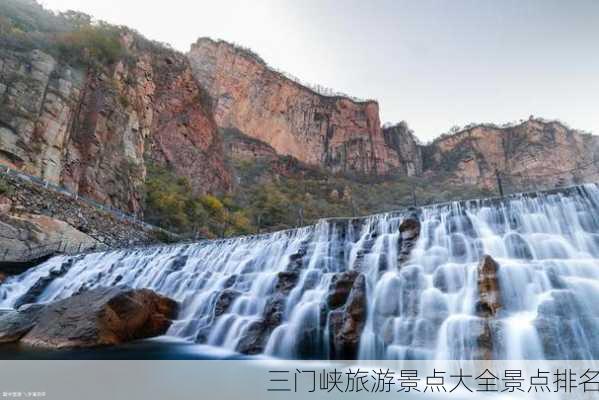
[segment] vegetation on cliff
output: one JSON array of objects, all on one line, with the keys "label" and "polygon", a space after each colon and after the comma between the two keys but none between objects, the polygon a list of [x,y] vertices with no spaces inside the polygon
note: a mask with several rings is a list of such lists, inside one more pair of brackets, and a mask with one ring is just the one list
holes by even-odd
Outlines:
[{"label": "vegetation on cliff", "polygon": [[177,176],[168,168],[156,166],[150,166],[146,183],[145,215],[147,221],[172,231],[185,234],[194,237],[212,238],[252,233],[254,230],[245,212],[227,197],[219,197],[209,194],[198,196],[193,195],[191,184],[187,178]]},{"label": "vegetation on cliff", "polygon": [[[3,0],[0,4],[0,61],[5,65],[0,76],[0,120],[0,155],[8,162],[106,204],[139,215],[164,228],[193,237],[220,237],[276,230],[313,223],[320,218],[365,215],[408,206],[490,195],[496,184],[497,170],[506,178],[512,175],[514,191],[524,189],[529,179],[551,186],[577,172],[580,179],[594,173],[599,142],[559,124],[534,119],[511,126],[478,125],[451,130],[451,135],[425,145],[420,144],[405,121],[381,128],[376,104],[356,105],[347,100],[312,98],[294,103],[303,89],[294,84],[287,87],[288,102],[265,97],[262,105],[242,90],[230,98],[239,85],[238,78],[248,71],[222,71],[229,87],[217,88],[226,104],[243,103],[232,120],[248,122],[248,127],[256,128],[252,135],[241,133],[242,127],[221,128],[213,111],[219,100],[194,72],[192,52],[186,56],[156,42],[149,41],[128,28],[93,20],[89,15],[73,11],[51,13],[34,0]],[[287,80],[272,70],[268,80],[255,82],[255,93],[284,93],[279,84]],[[200,73],[211,83],[218,66],[200,62],[210,58],[209,48],[195,53]],[[242,52],[264,64],[255,54],[232,45],[234,55]],[[281,135],[280,116],[289,121],[287,136]],[[256,124],[256,115],[265,117]],[[279,132],[275,141],[270,133]],[[322,102],[315,108],[312,100]]]},{"label": "vegetation on cliff", "polygon": [[27,50],[40,49],[63,61],[73,64],[96,65],[100,66],[113,63],[124,54],[125,50],[119,40],[119,35],[125,28],[108,24],[100,21],[96,22],[88,15],[80,12],[70,11],[54,14],[47,11],[35,1],[5,0],[0,4],[0,34],[6,47],[16,50]]}]

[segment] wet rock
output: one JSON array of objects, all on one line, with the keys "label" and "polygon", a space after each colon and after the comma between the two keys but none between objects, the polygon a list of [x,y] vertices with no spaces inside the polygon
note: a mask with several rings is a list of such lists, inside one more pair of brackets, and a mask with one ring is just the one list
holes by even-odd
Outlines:
[{"label": "wet rock", "polygon": [[375,238],[378,234],[375,232],[370,233],[370,238],[364,240],[360,249],[357,251],[356,256],[355,263],[353,267],[357,271],[365,271],[369,266],[366,260],[366,256],[370,254],[375,242]]},{"label": "wet rock", "polygon": [[455,260],[461,262],[466,262],[468,255],[468,246],[467,242],[462,234],[453,234],[449,236],[449,240],[450,256]]},{"label": "wet rock", "polygon": [[495,323],[494,319],[502,305],[501,304],[499,281],[497,275],[499,266],[492,257],[485,255],[478,266],[478,276],[477,283],[478,285],[479,299],[476,304],[476,312],[480,318],[480,331],[477,336],[477,344],[474,358],[479,359],[493,359],[495,340],[493,332],[493,328]]},{"label": "wet rock", "polygon": [[463,287],[465,272],[463,266],[458,264],[453,264],[449,265],[444,265],[436,269],[433,276],[433,286],[445,293],[454,293],[458,291]]},{"label": "wet rock", "polygon": [[398,259],[398,263],[401,267],[409,258],[410,254],[412,250],[416,245],[420,235],[421,227],[419,220],[415,218],[408,218],[403,220],[399,227],[400,235],[399,240]]},{"label": "wet rock", "polygon": [[232,274],[234,275],[229,276],[223,285],[223,288],[229,288],[233,286],[236,282],[238,277],[236,274]]},{"label": "wet rock", "polygon": [[359,274],[357,271],[353,270],[336,274],[333,278],[329,287],[327,298],[327,304],[330,310],[335,309],[345,304],[352,289],[354,282]]},{"label": "wet rock", "polygon": [[233,289],[227,288],[222,291],[219,295],[216,301],[214,308],[214,317],[216,318],[227,312],[229,308],[235,300],[242,294],[238,291]]},{"label": "wet rock", "polygon": [[475,233],[473,225],[471,219],[466,215],[453,215],[448,218],[446,224],[448,232],[452,234],[458,233],[463,234],[474,237]]},{"label": "wet rock", "polygon": [[419,220],[415,218],[408,218],[403,220],[399,228],[402,239],[417,239],[420,234],[420,228],[421,228]]},{"label": "wet rock", "polygon": [[258,354],[263,352],[269,337],[276,327],[282,324],[287,296],[296,285],[299,279],[299,273],[296,271],[284,271],[278,273],[277,279],[272,296],[267,299],[264,309],[262,318],[251,323],[242,336],[237,345],[236,350],[245,354]]},{"label": "wet rock", "polygon": [[492,257],[485,255],[478,266],[478,280],[479,300],[476,306],[477,314],[482,317],[488,318],[496,316],[497,312],[501,307],[499,280],[498,281],[497,273],[499,266]]},{"label": "wet rock", "polygon": [[186,265],[188,258],[189,257],[185,255],[183,256],[178,256],[174,257],[171,263],[168,267],[168,270],[171,272],[179,271],[180,270]]},{"label": "wet rock", "polygon": [[512,258],[524,259],[529,260],[533,258],[532,252],[528,244],[523,237],[518,234],[513,233],[506,235],[505,240],[506,247],[508,250],[508,255]]},{"label": "wet rock", "polygon": [[40,311],[33,327],[20,341],[28,345],[55,348],[91,347],[120,344],[128,341],[161,335],[166,332],[177,309],[177,303],[148,289],[130,289],[123,287],[111,287],[94,289],[44,306]]},{"label": "wet rock", "polygon": [[48,275],[40,277],[35,284],[30,287],[27,292],[22,295],[15,302],[13,306],[17,308],[23,305],[36,302],[36,300],[52,282],[57,278],[64,275],[70,268],[73,265],[74,259],[72,258],[65,261],[67,262],[62,263],[60,267],[50,271]]},{"label": "wet rock", "polygon": [[366,321],[367,314],[366,281],[364,275],[359,275],[354,282],[347,300],[344,306],[331,312],[329,316],[329,338],[331,345],[330,357],[333,359],[356,359],[358,355],[359,344],[361,335]]},{"label": "wet rock", "polygon": [[277,274],[277,282],[275,288],[275,292],[279,293],[288,294],[296,285],[299,279],[299,273],[294,271],[292,272],[288,271],[284,271]]},{"label": "wet rock", "polygon": [[267,335],[270,332],[264,320],[260,319],[251,323],[247,329],[244,336],[240,339],[235,350],[241,353],[252,355],[259,354],[263,352]]},{"label": "wet rock", "polygon": [[4,343],[15,342],[19,340],[32,329],[37,321],[39,315],[44,306],[42,305],[28,305],[16,310],[11,310],[0,315],[0,343]]}]

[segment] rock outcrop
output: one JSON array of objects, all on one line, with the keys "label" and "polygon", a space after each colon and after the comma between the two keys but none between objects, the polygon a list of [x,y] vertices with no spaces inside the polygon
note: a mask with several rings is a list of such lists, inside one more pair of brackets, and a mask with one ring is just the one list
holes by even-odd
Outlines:
[{"label": "rock outcrop", "polygon": [[[357,275],[351,271],[337,276],[340,277],[332,283],[332,287],[328,299],[328,305],[331,310],[329,316],[329,324],[330,358],[344,360],[357,359],[360,340],[363,329],[366,322],[367,312],[366,283],[365,276],[361,274]],[[348,294],[347,287],[347,282],[351,281],[351,286]]]},{"label": "rock outcrop", "polygon": [[284,272],[279,272],[277,278],[277,282],[274,288],[273,293],[267,301],[261,318],[251,323],[244,335],[238,342],[236,350],[245,354],[257,354],[262,353],[273,330],[282,323],[286,300],[288,295],[298,282],[299,276],[298,272],[292,271],[286,271]]},{"label": "rock outcrop", "polygon": [[188,55],[195,77],[206,90],[212,99],[215,120],[220,128],[234,128],[251,137],[269,144],[278,154],[291,156],[309,165],[324,167],[334,172],[338,171],[372,174],[384,174],[399,167],[401,163],[397,152],[386,144],[380,125],[378,105],[374,100],[361,102],[338,96],[324,96],[307,87],[300,84],[269,68],[266,63],[253,53],[225,42],[202,38],[193,45]]},{"label": "rock outcrop", "polygon": [[[271,68],[255,53],[226,42],[200,38],[186,55],[147,40],[125,28],[113,27],[124,51],[113,59],[87,63],[63,57],[51,47],[56,31],[26,32],[44,38],[46,45],[14,46],[7,40],[0,44],[0,163],[16,168],[104,204],[141,216],[143,212],[144,185],[149,166],[166,166],[177,176],[187,178],[194,194],[232,192],[241,167],[227,161],[266,161],[264,180],[274,181],[300,166],[355,178],[357,174],[372,177],[406,176],[421,177],[442,185],[475,185],[480,188],[495,189],[497,170],[509,191],[539,189],[599,179],[599,138],[569,128],[558,122],[531,118],[513,126],[474,125],[421,146],[405,122],[381,127],[377,101],[360,101],[344,95],[325,95]],[[29,5],[35,9],[30,16],[35,19],[45,12],[40,5]],[[60,29],[76,29],[72,24]],[[19,41],[18,31],[11,39]]]},{"label": "rock outcrop", "polygon": [[221,141],[205,94],[193,77],[187,59],[181,54],[159,46],[154,46],[136,35],[123,33],[121,40],[127,54],[112,65],[104,65],[100,68],[73,67],[40,50],[21,52],[0,47],[0,162],[92,198],[101,203],[141,215],[143,188],[148,162],[169,165],[178,175],[188,178],[197,192],[226,191],[230,186],[230,175],[224,163]]},{"label": "rock outcrop", "polygon": [[0,248],[17,251],[63,241],[73,247],[81,245],[81,249],[93,247],[99,243],[113,247],[129,246],[154,243],[158,242],[152,228],[137,221],[122,218],[100,209],[69,195],[28,182],[13,176],[4,177],[3,182],[10,187],[6,194],[0,196],[0,203],[7,205],[0,214]]},{"label": "rock outcrop", "polygon": [[476,304],[476,313],[481,318],[479,335],[477,341],[478,346],[476,348],[474,358],[488,360],[493,359],[494,346],[498,341],[497,333],[498,325],[494,320],[501,306],[501,298],[498,274],[499,265],[492,257],[485,255],[478,266],[478,276],[477,280],[478,284],[479,298]]},{"label": "rock outcrop", "polygon": [[420,176],[423,171],[423,163],[422,148],[413,131],[409,129],[406,122],[403,121],[397,124],[383,127],[383,133],[386,145],[397,153],[400,161],[400,172],[407,176]]},{"label": "rock outcrop", "polygon": [[176,302],[146,289],[134,290],[121,287],[95,289],[75,295],[69,298],[45,305],[28,305],[0,316],[0,342],[18,341],[31,346],[54,348],[92,347],[120,344],[128,341],[156,336],[164,334],[170,325],[177,308]]},{"label": "rock outcrop", "polygon": [[438,139],[423,148],[425,174],[451,183],[476,185],[488,188],[496,188],[496,171],[498,171],[507,189],[521,190],[546,189],[555,186],[595,180],[599,178],[599,137],[581,133],[567,127],[558,121],[545,121],[532,118],[517,125],[508,127],[498,127],[490,125],[478,125]]},{"label": "rock outcrop", "polygon": [[420,236],[420,232],[421,228],[419,220],[415,218],[406,218],[401,223],[399,229],[400,233],[399,238],[399,246],[398,263],[401,267],[409,258],[412,250],[415,247]]}]

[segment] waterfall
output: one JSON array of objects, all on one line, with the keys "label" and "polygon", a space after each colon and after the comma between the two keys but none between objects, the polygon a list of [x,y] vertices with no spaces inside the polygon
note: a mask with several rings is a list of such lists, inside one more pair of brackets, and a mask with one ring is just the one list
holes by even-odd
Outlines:
[{"label": "waterfall", "polygon": [[[313,226],[269,234],[187,244],[101,252],[73,257],[55,257],[28,272],[8,279],[0,288],[0,306],[8,308],[34,301],[41,303],[61,299],[97,286],[124,285],[134,288],[149,288],[180,302],[180,312],[167,334],[178,338],[249,353],[286,358],[337,358],[348,354],[365,359],[475,359],[485,333],[494,359],[599,359],[599,302],[599,186],[592,184],[555,191],[515,195],[501,199],[489,199],[455,202],[370,216],[365,218],[322,220]],[[489,255],[498,263],[497,276],[501,306],[491,320],[479,315],[479,264],[483,255]],[[410,218],[420,222],[420,235],[407,254],[399,226]]]}]

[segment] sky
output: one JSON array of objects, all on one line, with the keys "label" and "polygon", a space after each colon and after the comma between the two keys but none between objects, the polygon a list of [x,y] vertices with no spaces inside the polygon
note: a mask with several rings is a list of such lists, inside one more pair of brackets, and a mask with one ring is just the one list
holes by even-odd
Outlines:
[{"label": "sky", "polygon": [[134,0],[41,0],[51,10],[79,10],[111,23],[130,26],[151,39],[169,43],[178,50],[187,51],[196,38],[205,36],[231,41],[254,50],[270,65],[314,84],[318,84],[361,98],[373,98],[379,102],[382,122],[406,121],[420,139],[426,142],[454,127],[476,122],[505,123],[534,116],[565,121],[571,127],[599,134],[599,1],[591,0],[566,1],[550,0],[422,0],[414,1],[392,0],[237,0],[170,0],[166,1]]}]

